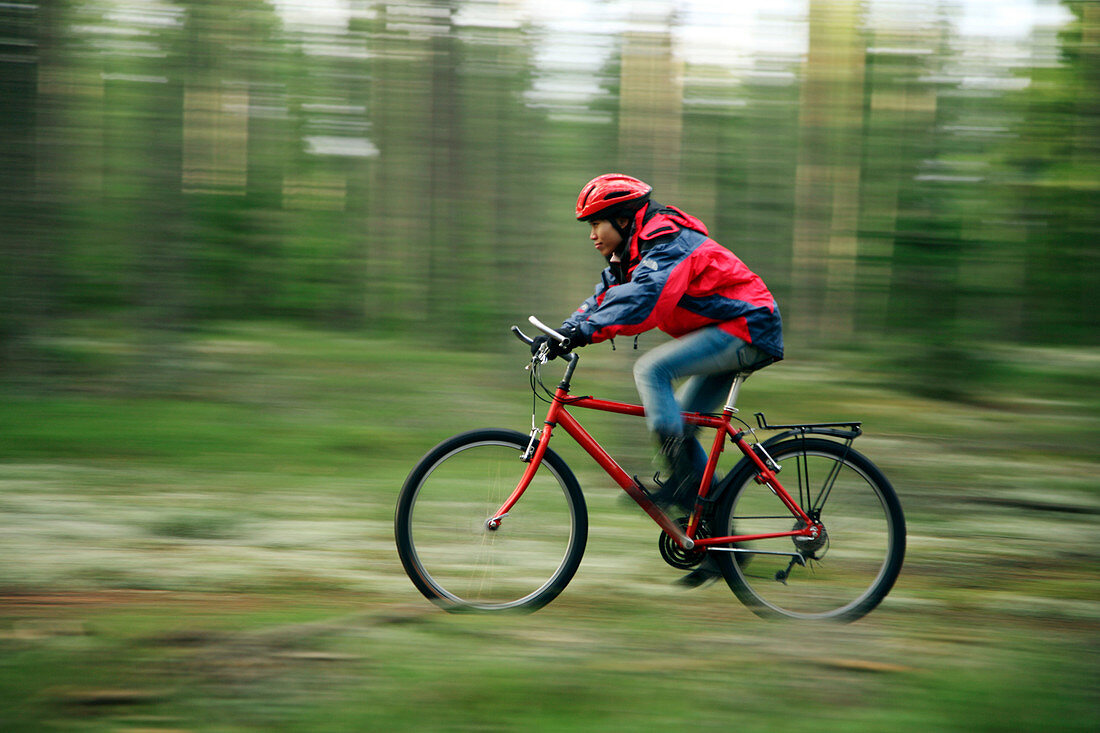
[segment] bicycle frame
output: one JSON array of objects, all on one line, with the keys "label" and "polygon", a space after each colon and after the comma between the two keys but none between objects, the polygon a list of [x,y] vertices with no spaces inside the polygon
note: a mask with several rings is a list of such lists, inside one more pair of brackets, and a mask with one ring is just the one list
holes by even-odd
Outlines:
[{"label": "bicycle frame", "polygon": [[[540,466],[555,428],[561,426],[632,499],[671,537],[683,548],[688,550],[705,548],[726,551],[737,551],[727,546],[737,543],[785,537],[817,538],[822,526],[809,517],[776,478],[776,474],[744,439],[744,432],[731,426],[737,392],[746,375],[740,375],[735,380],[725,407],[719,416],[696,413],[682,413],[686,423],[717,430],[694,507],[685,530],[651,500],[637,480],[629,475],[585,429],[566,408],[580,408],[640,417],[646,414],[641,405],[602,400],[592,397],[571,397],[569,383],[579,357],[572,353],[564,378],[554,393],[534,455],[524,454],[529,464],[516,488],[502,506],[485,524],[491,530],[496,530],[524,493]],[[702,502],[706,500],[727,438],[736,445],[756,471],[756,480],[768,486],[802,527],[778,533],[695,538],[702,518]],[[532,430],[532,444],[538,433]]]}]

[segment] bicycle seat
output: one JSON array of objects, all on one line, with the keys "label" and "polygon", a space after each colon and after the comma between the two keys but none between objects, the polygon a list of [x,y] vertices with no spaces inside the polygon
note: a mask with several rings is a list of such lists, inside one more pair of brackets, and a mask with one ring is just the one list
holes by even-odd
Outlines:
[{"label": "bicycle seat", "polygon": [[780,360],[772,356],[768,356],[748,366],[739,368],[737,371],[733,372],[734,378],[741,378],[742,381],[755,372]]}]

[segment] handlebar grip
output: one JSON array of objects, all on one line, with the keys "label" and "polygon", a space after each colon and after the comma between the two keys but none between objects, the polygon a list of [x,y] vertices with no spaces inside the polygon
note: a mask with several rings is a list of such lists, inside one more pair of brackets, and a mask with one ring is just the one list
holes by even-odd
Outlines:
[{"label": "handlebar grip", "polygon": [[560,343],[564,344],[569,340],[557,331],[548,326],[532,315],[527,319],[530,323],[543,332]]},{"label": "handlebar grip", "polygon": [[[566,344],[569,340],[558,332],[540,321],[534,316],[529,316],[529,322],[555,340],[562,344]],[[511,329],[518,339],[529,345],[533,343],[534,339],[530,338],[520,330],[517,326],[513,325]]]}]

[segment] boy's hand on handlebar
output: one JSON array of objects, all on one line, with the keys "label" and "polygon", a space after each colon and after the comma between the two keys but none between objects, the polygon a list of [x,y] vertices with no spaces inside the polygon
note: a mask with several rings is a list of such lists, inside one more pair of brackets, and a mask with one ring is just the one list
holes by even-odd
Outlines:
[{"label": "boy's hand on handlebar", "polygon": [[547,335],[542,335],[535,337],[531,345],[531,352],[533,356],[538,354],[544,344],[546,348],[546,355],[549,360],[569,354],[573,349],[583,346],[587,343],[580,331],[575,327],[571,326],[557,329],[557,333],[563,337],[564,342]]},{"label": "boy's hand on handlebar", "polygon": [[532,356],[537,356],[545,348],[545,356],[547,360],[551,360],[559,356],[565,355],[569,352],[569,348],[564,346],[558,341],[546,335],[536,336],[531,345],[531,350]]}]

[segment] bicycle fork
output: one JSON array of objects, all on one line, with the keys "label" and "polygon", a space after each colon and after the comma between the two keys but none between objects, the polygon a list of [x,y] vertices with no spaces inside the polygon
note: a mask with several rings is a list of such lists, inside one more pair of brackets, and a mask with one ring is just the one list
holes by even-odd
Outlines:
[{"label": "bicycle fork", "polygon": [[[544,430],[540,431],[533,427],[527,449],[522,454],[521,459],[528,464],[517,486],[509,497],[499,509],[485,523],[487,530],[494,531],[499,529],[502,520],[507,516],[529,486],[542,461],[546,451],[553,426],[548,421]],[[541,432],[541,439],[537,438]]]},{"label": "bicycle fork", "polygon": [[527,467],[517,486],[501,507],[485,521],[486,528],[491,531],[499,529],[502,520],[507,516],[529,486],[541,464],[546,451],[557,416],[562,411],[560,398],[566,392],[562,384],[558,389],[544,422],[544,428],[540,430],[535,423],[533,415],[530,437],[527,447],[521,456],[521,460],[526,463]]}]

